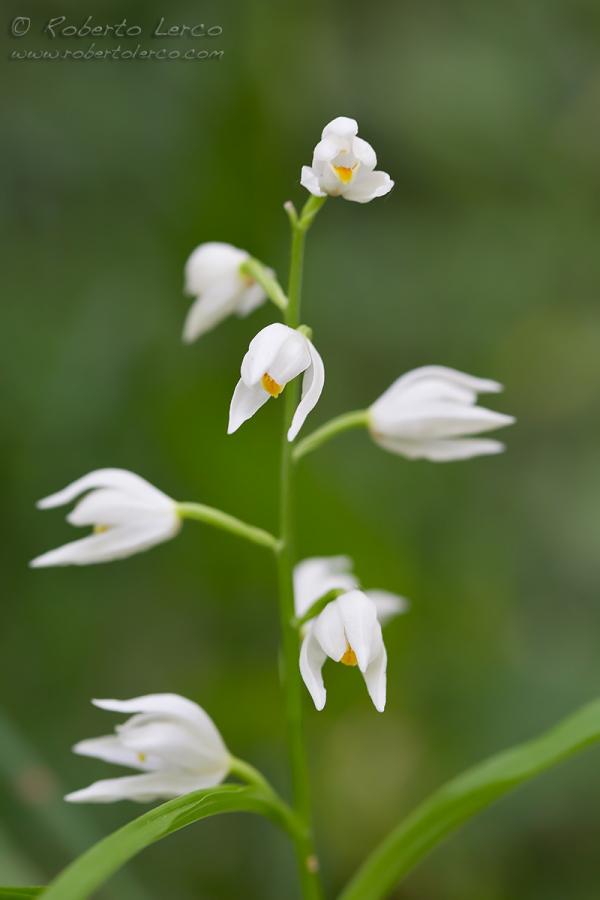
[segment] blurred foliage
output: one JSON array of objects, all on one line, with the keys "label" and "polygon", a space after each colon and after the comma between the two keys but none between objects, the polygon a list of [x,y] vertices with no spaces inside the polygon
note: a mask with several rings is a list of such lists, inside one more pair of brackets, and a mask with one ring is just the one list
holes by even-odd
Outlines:
[{"label": "blurred foliage", "polygon": [[[36,513],[33,501],[100,465],[132,468],[178,499],[203,501],[275,529],[278,407],[274,402],[232,439],[225,436],[228,403],[247,341],[274,315],[271,307],[227,324],[190,348],[179,343],[187,301],[181,294],[182,265],[196,243],[214,238],[246,247],[285,276],[288,249],[283,200],[303,201],[298,179],[325,122],[339,114],[355,116],[397,185],[389,197],[366,206],[330,201],[309,237],[304,312],[328,367],[325,394],[306,428],[374,399],[401,371],[435,362],[500,380],[507,386],[496,407],[518,416],[505,456],[447,465],[405,462],[374,447],[363,434],[347,434],[303,463],[299,476],[299,553],[350,553],[366,586],[388,587],[412,598],[412,613],[388,627],[389,703],[384,717],[372,710],[360,678],[342,667],[327,666],[328,705],[321,715],[306,705],[321,848],[328,885],[338,888],[389,826],[443,779],[503,746],[528,738],[598,692],[600,490],[598,392],[600,373],[600,161],[600,7],[595,0],[398,1],[369,6],[350,0],[296,4],[256,2],[93,3],[88,7],[65,0],[60,10],[70,21],[139,22],[149,31],[163,14],[172,22],[221,24],[223,59],[203,62],[8,62],[15,40],[3,36],[2,121],[3,385],[3,600],[0,610],[2,704],[6,718],[69,790],[116,770],[69,753],[74,740],[110,731],[112,719],[89,705],[89,698],[173,690],[198,699],[215,718],[230,746],[285,788],[286,766],[276,660],[275,578],[269,555],[190,522],[176,541],[121,563],[84,569],[27,571],[27,560],[73,535],[59,512]],[[501,803],[425,863],[396,894],[399,899],[586,900],[597,893],[598,757],[591,754]],[[295,897],[293,863],[285,842],[267,823],[233,817],[200,824],[151,849],[128,869],[148,898],[218,899]],[[36,792],[22,790],[27,771],[2,786],[4,880],[48,879],[74,852],[36,823]],[[137,806],[70,810],[103,834],[137,814]],[[38,29],[49,16],[48,4],[31,2],[27,11]],[[5,18],[26,12],[12,1]],[[26,46],[46,45],[32,33]]]}]

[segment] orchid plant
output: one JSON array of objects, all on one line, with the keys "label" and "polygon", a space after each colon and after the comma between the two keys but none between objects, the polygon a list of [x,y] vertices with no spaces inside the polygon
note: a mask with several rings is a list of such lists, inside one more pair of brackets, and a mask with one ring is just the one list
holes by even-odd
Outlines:
[{"label": "orchid plant", "polygon": [[[185,291],[194,298],[183,328],[183,341],[193,342],[234,314],[245,316],[269,300],[284,318],[263,328],[249,343],[230,405],[228,433],[232,434],[272,398],[283,397],[280,481],[280,527],[277,535],[201,503],[176,501],[133,472],[108,468],[91,472],[37,504],[45,510],[76,502],[67,519],[73,526],[93,528],[86,536],[34,558],[32,567],[97,564],[127,557],[175,537],[186,519],[223,529],[268,551],[277,565],[281,637],[281,683],[286,713],[292,797],[285,801],[257,768],[231,754],[212,719],[196,702],[174,694],[153,694],[128,700],[93,700],[99,709],[131,716],[111,734],[78,742],[73,752],[136,770],[137,774],[102,780],[66,795],[72,803],[105,803],[119,800],[166,801],[109,836],[72,863],[46,888],[19,889],[18,897],[42,895],[49,900],[78,900],[89,896],[129,858],[157,839],[205,817],[231,811],[247,811],[266,816],[287,833],[295,850],[301,895],[307,900],[325,897],[315,837],[303,727],[304,687],[319,712],[327,705],[322,669],[328,659],[359,670],[376,711],[385,712],[387,656],[382,627],[409,608],[408,600],[384,590],[362,588],[348,556],[295,559],[294,481],[298,462],[335,436],[351,428],[365,428],[377,445],[408,460],[453,461],[500,453],[504,445],[479,435],[513,423],[513,417],[477,405],[478,394],[500,392],[501,384],[438,365],[429,365],[401,375],[368,409],[346,412],[297,441],[324,388],[325,366],[313,340],[313,329],[301,322],[301,290],[305,239],[329,196],[364,204],[389,193],[395,184],[387,173],[378,170],[375,150],[359,136],[356,120],[340,116],[325,126],[309,166],[303,166],[300,181],[311,195],[299,213],[290,201],[284,205],[291,228],[291,259],[287,291],[281,286],[274,271],[246,251],[221,242],[203,243],[193,251],[185,267]],[[343,900],[377,900],[386,896],[446,835],[506,791],[600,738],[600,701],[589,704],[542,737],[491,758],[442,787],[394,829],[368,857],[340,895]]]}]

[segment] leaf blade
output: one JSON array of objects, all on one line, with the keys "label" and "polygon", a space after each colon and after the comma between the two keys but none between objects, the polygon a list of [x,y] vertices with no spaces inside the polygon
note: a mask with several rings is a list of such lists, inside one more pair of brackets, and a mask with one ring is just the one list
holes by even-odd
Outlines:
[{"label": "leaf blade", "polygon": [[43,887],[8,887],[0,887],[0,900],[26,900],[40,896],[43,890]]},{"label": "leaf blade", "polygon": [[507,792],[573,755],[600,741],[600,699],[582,708],[539,737],[495,755],[448,782],[435,792],[394,829],[370,855],[341,894],[338,900],[380,900],[433,849],[453,831],[470,818]]},{"label": "leaf blade", "polygon": [[198,791],[166,802],[131,821],[93,846],[61,872],[43,892],[44,900],[83,900],[102,884],[126,862],[146,847],[192,823],[215,815],[230,812],[250,812],[263,815],[289,831],[293,829],[284,806],[275,797],[260,787],[235,784],[226,784],[211,789]]}]

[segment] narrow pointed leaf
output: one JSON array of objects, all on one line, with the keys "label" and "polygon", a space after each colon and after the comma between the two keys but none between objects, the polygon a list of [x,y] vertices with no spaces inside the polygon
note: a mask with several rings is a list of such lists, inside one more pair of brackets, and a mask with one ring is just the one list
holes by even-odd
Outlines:
[{"label": "narrow pointed leaf", "polygon": [[43,893],[44,900],[83,900],[88,897],[125,863],[146,847],[188,825],[211,816],[228,812],[250,812],[264,815],[290,832],[294,831],[294,822],[288,809],[270,792],[262,787],[233,784],[227,784],[211,789],[198,791],[166,802],[135,819],[93,846],[64,870]]},{"label": "narrow pointed leaf", "polygon": [[34,898],[40,896],[43,890],[43,887],[0,887],[0,900],[27,900],[27,898]]},{"label": "narrow pointed leaf", "polygon": [[503,752],[468,770],[439,789],[402,822],[367,859],[353,879],[340,896],[339,900],[381,900],[431,851],[463,823],[491,804],[507,792],[578,752],[600,742],[600,699],[587,705],[538,738]]}]

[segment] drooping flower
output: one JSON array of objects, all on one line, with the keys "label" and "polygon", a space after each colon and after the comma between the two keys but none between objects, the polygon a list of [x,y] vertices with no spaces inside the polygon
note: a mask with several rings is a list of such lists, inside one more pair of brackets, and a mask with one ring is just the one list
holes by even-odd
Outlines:
[{"label": "drooping flower", "polygon": [[104,803],[127,799],[145,803],[160,798],[170,798],[219,784],[227,775],[231,766],[231,757],[216,726],[206,712],[195,703],[179,695],[166,693],[142,696],[129,700],[93,700],[94,705],[102,709],[134,715],[123,724],[116,726],[114,734],[79,742],[72,749],[76,753],[139,770],[142,774],[98,781],[86,788],[70,793],[64,798],[68,801]]},{"label": "drooping flower", "polygon": [[66,505],[83,493],[88,492],[67,516],[67,521],[74,526],[93,526],[93,533],[35,558],[29,565],[33,567],[94,564],[127,557],[170,539],[178,532],[181,522],[174,501],[138,475],[123,469],[101,469],[92,472],[75,481],[62,490],[39,501],[38,508],[45,509]]},{"label": "drooping flower", "polygon": [[308,623],[300,652],[300,671],[317,709],[323,710],[326,700],[326,690],[323,682],[322,669],[327,657],[348,666],[358,666],[365,681],[368,692],[376,709],[381,712],[385,709],[387,656],[382,636],[382,632],[374,600],[359,590],[350,590],[328,603],[319,615]]},{"label": "drooping flower", "polygon": [[309,413],[317,403],[324,385],[324,369],[322,359],[312,343],[303,333],[280,323],[273,323],[260,331],[252,340],[241,364],[241,378],[236,387],[231,401],[228,430],[228,435],[234,432],[272,397],[279,397],[288,382],[304,372],[301,400],[295,412],[288,434],[288,441],[294,440]]},{"label": "drooping flower", "polygon": [[183,333],[183,341],[190,343],[214,327],[231,314],[245,316],[265,302],[267,295],[261,286],[250,276],[242,272],[239,268],[251,257],[248,253],[229,244],[218,242],[208,242],[200,245],[194,250],[186,262],[185,271],[185,292],[196,299],[190,308],[185,321]]},{"label": "drooping flower", "polygon": [[[324,557],[313,557],[300,561],[294,568],[294,596],[296,617],[300,619],[308,612],[313,604],[332,590],[349,591],[360,588],[360,582],[353,572],[353,562],[347,555]],[[408,607],[408,601],[403,597],[383,590],[369,589],[362,592],[375,603],[378,620],[382,626],[393,617],[405,611]]]},{"label": "drooping flower", "polygon": [[426,366],[409,372],[397,379],[385,393],[369,408],[369,429],[374,440],[387,450],[414,459],[422,458],[436,462],[466,459],[477,456],[500,453],[505,445],[495,440],[468,437],[512,424],[515,418],[476,405],[477,393],[495,393],[502,390],[502,385],[494,381],[478,378],[443,366]]},{"label": "drooping flower", "polygon": [[316,146],[313,153],[312,167],[302,166],[301,183],[314,196],[341,196],[348,200],[364,203],[388,193],[394,185],[389,175],[382,171],[374,171],[377,161],[375,151],[366,141],[358,137],[358,124],[353,118],[339,117],[327,124],[323,130],[321,140]]}]

